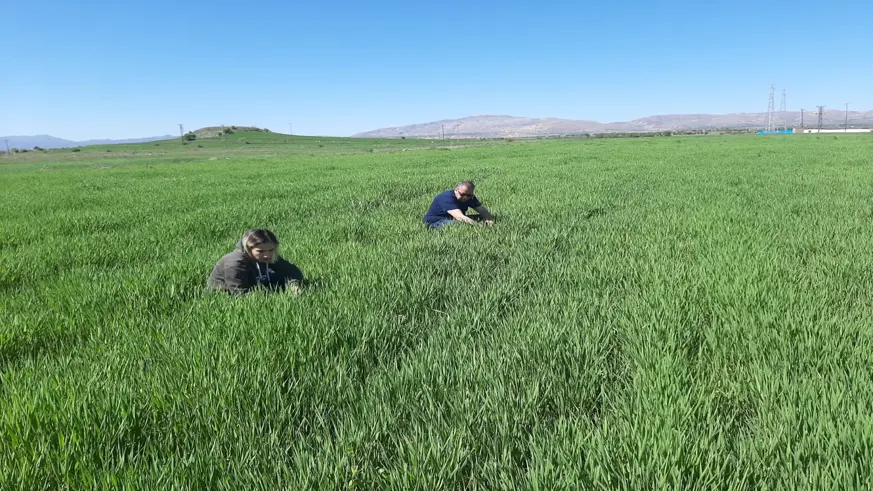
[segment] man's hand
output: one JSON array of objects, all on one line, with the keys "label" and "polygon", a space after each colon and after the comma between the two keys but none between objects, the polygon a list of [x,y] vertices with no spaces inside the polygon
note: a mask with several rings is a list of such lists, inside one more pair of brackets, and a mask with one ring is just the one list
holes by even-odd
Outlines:
[{"label": "man's hand", "polygon": [[480,206],[474,208],[482,217],[484,220],[493,223],[495,219],[495,218],[485,206]]}]

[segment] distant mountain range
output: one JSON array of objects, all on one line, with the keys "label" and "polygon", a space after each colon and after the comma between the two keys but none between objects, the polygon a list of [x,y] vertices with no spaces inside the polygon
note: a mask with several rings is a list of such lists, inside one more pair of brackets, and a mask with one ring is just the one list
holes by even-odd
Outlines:
[{"label": "distant mountain range", "polygon": [[[727,128],[744,129],[767,128],[767,113],[735,113],[718,115],[708,114],[677,114],[653,116],[626,122],[602,123],[596,121],[549,118],[530,118],[499,115],[484,115],[380,129],[357,134],[352,136],[370,138],[439,138],[443,131],[446,138],[479,138],[524,137],[589,133],[642,132]],[[803,115],[798,111],[774,114],[776,126],[784,124],[787,128],[800,127],[802,117],[805,127],[817,127],[817,115],[812,111],[805,111]],[[848,120],[850,126],[873,126],[873,111],[849,111]],[[846,112],[837,110],[828,110],[823,113],[823,126],[844,125]]]},{"label": "distant mountain range", "polygon": [[[589,120],[577,120],[554,118],[533,118],[502,115],[477,115],[463,118],[379,129],[352,135],[361,138],[439,138],[443,133],[447,139],[527,137],[592,133],[647,132],[709,129],[755,129],[767,127],[767,113],[733,113],[729,114],[680,114],[658,115],[622,122],[603,123]],[[0,137],[0,151],[5,151],[3,140],[8,140],[9,148],[30,149],[37,147],[49,149],[111,144],[141,143],[178,138],[171,135],[119,140],[97,139],[82,141],[73,141],[46,135],[12,136]],[[817,115],[814,111],[775,113],[774,125],[795,128],[803,124],[808,128],[818,127]],[[848,122],[850,127],[873,127],[873,111],[849,111]],[[823,113],[822,124],[829,127],[842,126],[846,119],[846,112],[839,110],[828,110]],[[225,127],[210,127],[198,130],[194,133],[201,138],[214,136]],[[236,127],[240,131],[268,131],[251,127]]]},{"label": "distant mountain range", "polygon": [[144,138],[114,140],[108,139],[97,139],[82,141],[73,141],[59,138],[48,135],[36,135],[32,136],[10,136],[0,137],[0,151],[6,151],[4,140],[8,140],[8,145],[10,149],[25,149],[30,150],[36,147],[47,149],[66,148],[93,145],[136,143],[141,143],[171,139],[176,137],[169,135]]}]

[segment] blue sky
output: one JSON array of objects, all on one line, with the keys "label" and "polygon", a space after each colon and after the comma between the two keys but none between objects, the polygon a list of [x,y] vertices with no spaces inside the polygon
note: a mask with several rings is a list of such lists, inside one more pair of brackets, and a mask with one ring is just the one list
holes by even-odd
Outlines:
[{"label": "blue sky", "polygon": [[287,133],[290,121],[296,134],[345,136],[372,129],[483,114],[621,121],[657,114],[751,112],[766,111],[769,84],[788,91],[788,109],[813,108],[820,103],[832,108],[873,109],[873,41],[870,36],[873,2],[868,0],[820,2],[790,1],[664,1],[504,3],[445,0],[436,2],[253,1],[196,0],[135,2],[8,0],[4,2],[0,43],[5,60],[0,75],[0,135],[48,134],[70,139],[141,137],[176,133],[180,122],[188,129],[220,124],[253,125]]}]

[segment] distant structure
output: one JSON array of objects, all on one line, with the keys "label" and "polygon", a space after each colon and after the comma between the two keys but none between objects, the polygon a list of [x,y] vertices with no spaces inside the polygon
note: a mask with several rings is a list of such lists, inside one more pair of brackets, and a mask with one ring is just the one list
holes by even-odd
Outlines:
[{"label": "distant structure", "polygon": [[793,134],[794,130],[788,128],[787,113],[787,94],[785,89],[782,89],[778,120],[775,109],[775,86],[771,84],[769,92],[767,116],[767,129],[756,132],[756,134]]},{"label": "distant structure", "polygon": [[788,125],[787,118],[787,106],[786,89],[783,88],[782,91],[781,96],[780,109],[781,129],[786,130]]},{"label": "distant structure", "polygon": [[853,128],[849,129],[839,128],[835,128],[833,129],[804,129],[799,131],[799,133],[807,133],[805,134],[814,133],[873,133],[873,129],[867,128]]},{"label": "distant structure", "polygon": [[758,131],[754,134],[760,135],[773,134],[799,134],[822,133],[873,133],[873,128],[849,128],[848,119],[848,103],[845,104],[845,112],[844,121],[842,129],[824,129],[824,114],[826,106],[818,104],[816,113],[817,119],[817,124],[815,128],[806,128],[805,123],[805,109],[800,109],[800,128],[789,128],[789,125],[794,125],[794,121],[788,122],[787,101],[787,93],[786,89],[781,89],[781,98],[778,117],[774,109],[775,95],[775,87],[771,83],[769,94],[767,117],[767,125],[766,129]]},{"label": "distant structure", "polygon": [[784,129],[779,129],[767,131],[768,130],[761,130],[755,133],[755,134],[759,135],[768,134],[794,134],[796,130],[792,129],[786,129],[788,128]]},{"label": "distant structure", "polygon": [[845,103],[846,108],[845,113],[844,131],[848,131],[848,110],[849,102]]}]

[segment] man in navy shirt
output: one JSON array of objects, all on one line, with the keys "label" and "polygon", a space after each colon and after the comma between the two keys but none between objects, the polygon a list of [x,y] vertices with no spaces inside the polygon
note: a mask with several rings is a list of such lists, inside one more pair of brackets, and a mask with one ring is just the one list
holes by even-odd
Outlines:
[{"label": "man in navy shirt", "polygon": [[[423,220],[433,230],[449,224],[461,222],[472,224],[481,223],[489,225],[494,222],[494,216],[485,208],[474,194],[475,185],[470,181],[462,181],[457,187],[439,194],[434,199]],[[469,208],[475,209],[479,214],[467,216],[466,213]]]}]

